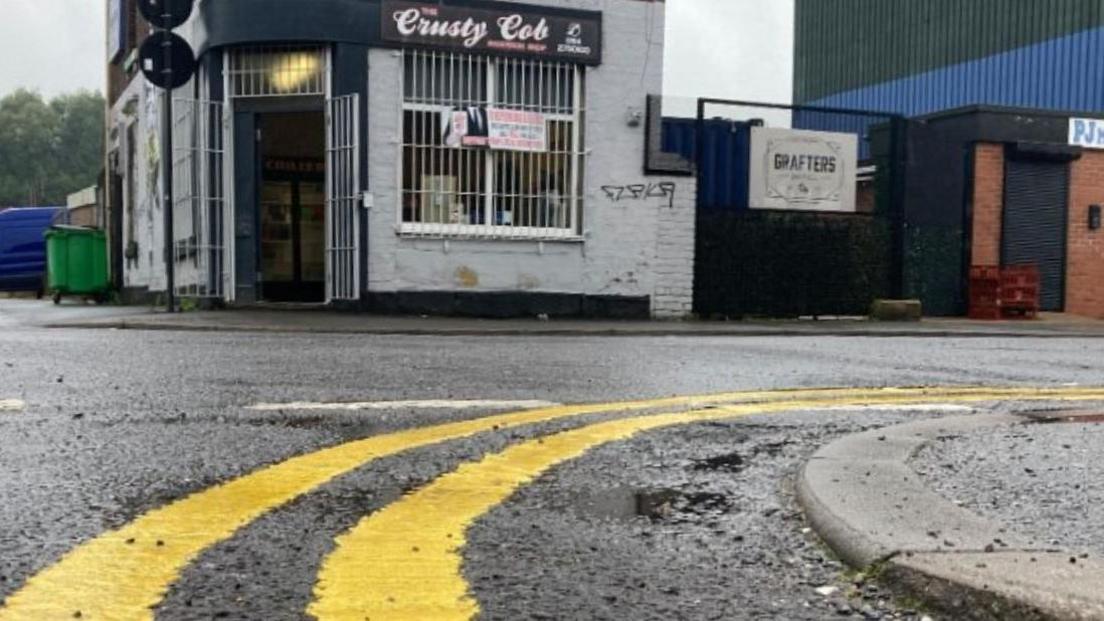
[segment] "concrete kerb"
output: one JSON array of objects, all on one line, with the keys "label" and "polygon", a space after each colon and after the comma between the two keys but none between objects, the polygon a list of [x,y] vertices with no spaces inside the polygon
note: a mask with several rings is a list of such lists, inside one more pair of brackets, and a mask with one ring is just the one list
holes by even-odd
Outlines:
[{"label": "concrete kerb", "polygon": [[97,329],[198,332],[249,332],[303,334],[347,334],[397,336],[443,336],[668,337],[855,337],[878,338],[1094,338],[1104,338],[1104,330],[1091,329],[1079,330],[1036,328],[1029,326],[974,327],[967,325],[950,326],[917,324],[907,327],[893,327],[867,322],[845,325],[811,325],[803,323],[722,324],[714,325],[691,322],[654,321],[650,322],[546,322],[510,320],[505,321],[376,317],[362,321],[331,321],[325,316],[319,320],[298,322],[230,321],[203,318],[155,316],[100,320],[55,322],[44,324],[44,328]]},{"label": "concrete kerb", "polygon": [[914,422],[846,437],[821,449],[803,467],[796,484],[797,497],[813,530],[846,562],[857,569],[877,568],[876,573],[890,586],[904,592],[957,619],[1104,619],[1104,564],[1072,557],[1038,543],[1050,538],[1024,536],[962,508],[926,487],[907,462],[926,444],[942,436],[967,433],[984,428],[1022,424],[1025,419],[1009,414],[965,416]]}]

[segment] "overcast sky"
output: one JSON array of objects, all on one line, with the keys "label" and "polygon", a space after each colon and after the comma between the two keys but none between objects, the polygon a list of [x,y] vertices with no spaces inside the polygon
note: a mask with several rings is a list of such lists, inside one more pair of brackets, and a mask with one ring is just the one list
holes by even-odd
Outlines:
[{"label": "overcast sky", "polygon": [[[705,96],[787,102],[791,99],[793,0],[667,0],[666,94],[691,97]],[[22,86],[34,89],[48,96],[81,88],[104,90],[104,13],[102,0],[0,0],[5,15],[0,20],[0,96]]]}]

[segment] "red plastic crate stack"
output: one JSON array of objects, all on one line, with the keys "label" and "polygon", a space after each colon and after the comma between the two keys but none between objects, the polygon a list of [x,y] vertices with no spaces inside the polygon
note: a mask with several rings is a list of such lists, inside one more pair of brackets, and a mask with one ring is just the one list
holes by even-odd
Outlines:
[{"label": "red plastic crate stack", "polygon": [[1039,312],[1040,290],[1040,275],[1037,266],[1014,266],[1001,269],[1000,298],[1003,316],[1012,317],[1035,318]]},{"label": "red plastic crate stack", "polygon": [[995,266],[975,266],[970,269],[969,298],[969,308],[968,315],[970,319],[985,320],[998,320],[1002,318],[1001,306],[1002,302],[1001,287],[1002,281],[1000,268]]}]

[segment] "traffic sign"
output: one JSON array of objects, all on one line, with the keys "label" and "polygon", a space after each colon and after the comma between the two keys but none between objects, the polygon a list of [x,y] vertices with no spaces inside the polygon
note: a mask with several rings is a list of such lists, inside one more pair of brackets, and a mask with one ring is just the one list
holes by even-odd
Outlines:
[{"label": "traffic sign", "polygon": [[[195,72],[196,62],[193,51],[188,43],[180,36],[167,31],[158,31],[145,40],[139,50],[139,60],[141,71],[152,84],[164,89],[176,89],[187,83]],[[170,49],[171,65],[171,78],[165,71],[165,48],[166,40]]]},{"label": "traffic sign", "polygon": [[174,29],[185,23],[190,16],[196,0],[138,0],[138,6],[142,15],[149,23],[158,28],[168,30]]}]

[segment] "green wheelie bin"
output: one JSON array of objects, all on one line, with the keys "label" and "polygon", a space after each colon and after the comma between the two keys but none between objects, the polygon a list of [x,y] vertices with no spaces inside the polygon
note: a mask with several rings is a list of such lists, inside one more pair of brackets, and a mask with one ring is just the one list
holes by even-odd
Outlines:
[{"label": "green wheelie bin", "polygon": [[58,304],[63,296],[81,296],[102,303],[108,299],[109,285],[107,264],[106,235],[102,230],[83,227],[56,225],[45,233],[47,249],[47,289],[52,294],[54,303]]}]

